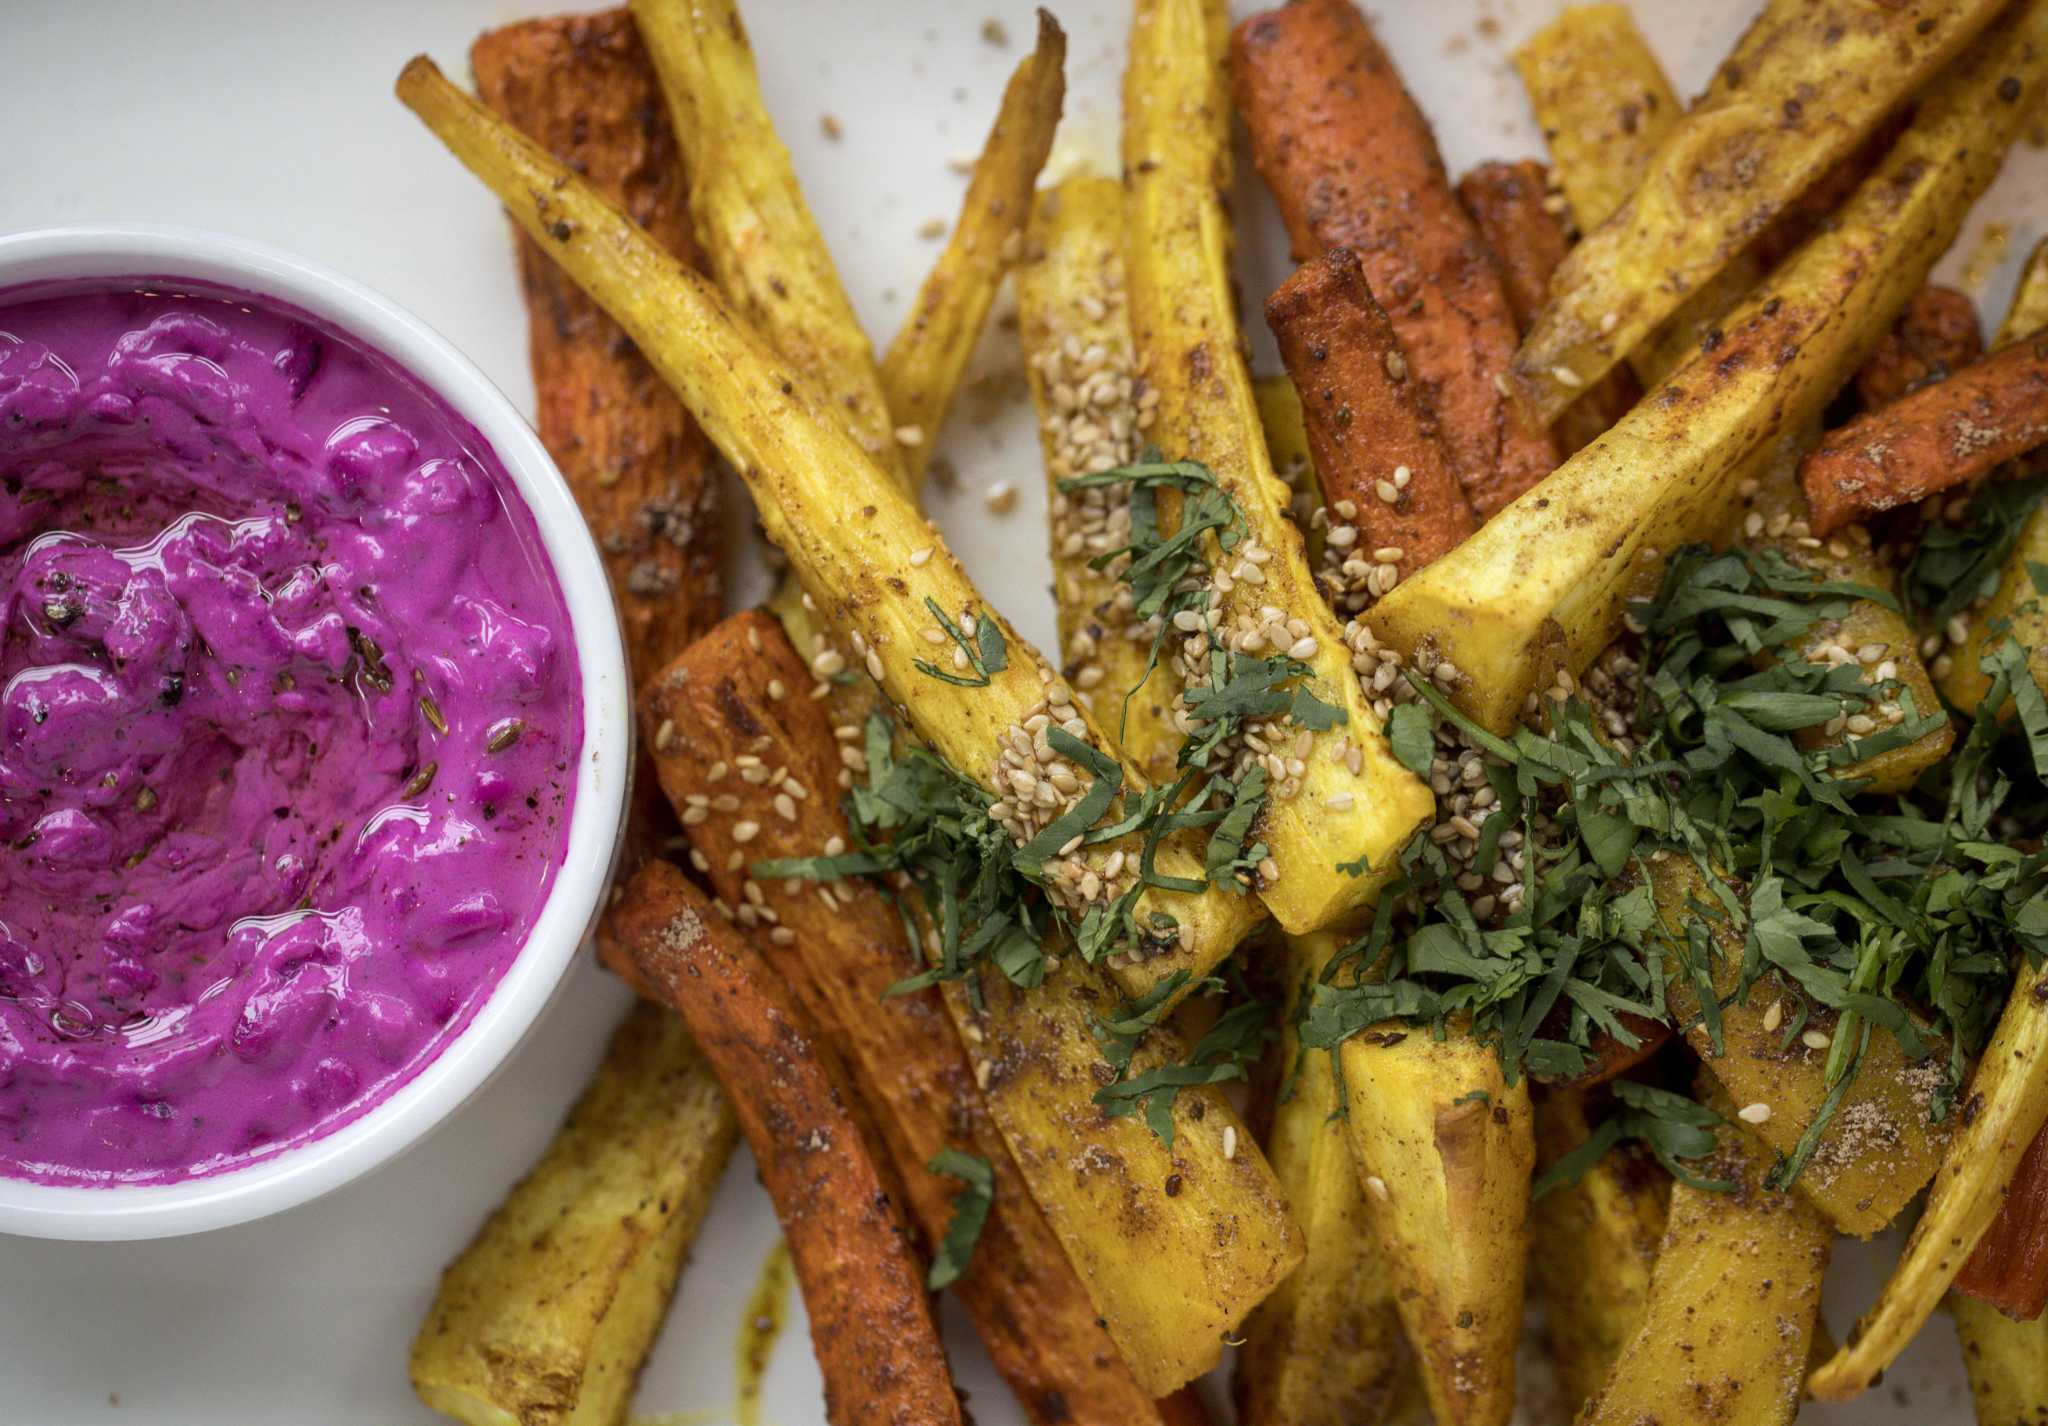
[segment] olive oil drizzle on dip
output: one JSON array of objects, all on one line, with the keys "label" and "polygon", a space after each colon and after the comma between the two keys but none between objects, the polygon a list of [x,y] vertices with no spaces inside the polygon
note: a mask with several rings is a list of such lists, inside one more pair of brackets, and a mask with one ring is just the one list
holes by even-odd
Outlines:
[{"label": "olive oil drizzle on dip", "polygon": [[565,603],[531,515],[483,438],[411,375],[349,337],[263,299],[186,284],[102,284],[0,292],[0,1175],[67,1184],[164,1181],[224,1170],[331,1131],[392,1094],[466,1025],[530,933],[564,853],[582,724],[578,669]]}]

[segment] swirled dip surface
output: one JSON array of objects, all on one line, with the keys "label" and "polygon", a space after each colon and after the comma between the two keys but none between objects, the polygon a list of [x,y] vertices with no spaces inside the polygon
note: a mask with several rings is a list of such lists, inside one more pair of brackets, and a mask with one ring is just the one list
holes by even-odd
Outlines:
[{"label": "swirled dip surface", "polygon": [[219,1171],[331,1130],[390,1094],[437,1053],[486,996],[531,929],[562,856],[583,721],[566,607],[530,514],[481,436],[390,360],[300,315],[234,294],[127,290],[0,292],[0,1174],[63,1183],[166,1180]]}]

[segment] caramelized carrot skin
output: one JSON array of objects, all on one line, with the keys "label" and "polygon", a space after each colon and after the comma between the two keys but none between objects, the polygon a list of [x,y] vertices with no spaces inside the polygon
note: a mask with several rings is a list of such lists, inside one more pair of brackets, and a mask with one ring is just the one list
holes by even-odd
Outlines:
[{"label": "caramelized carrot skin", "polygon": [[1517,335],[1500,274],[1449,184],[1433,132],[1351,0],[1301,0],[1247,19],[1233,34],[1231,65],[1237,103],[1250,131],[1255,162],[1279,203],[1298,261],[1344,246],[1355,251],[1376,298],[1384,307],[1435,417],[1454,472],[1482,520],[1550,472],[1557,456],[1547,432],[1527,426],[1496,383],[1512,358]]},{"label": "caramelized carrot skin", "polygon": [[[725,903],[762,924],[755,944],[849,1073],[902,1182],[910,1215],[928,1244],[943,1238],[958,1185],[926,1168],[941,1148],[960,1147],[989,1161],[995,1176],[995,1198],[967,1272],[950,1289],[965,1307],[991,1357],[1036,1426],[1106,1418],[1124,1426],[1169,1426],[1186,1420],[1178,1403],[1149,1400],[1125,1366],[991,1120],[960,1039],[936,989],[890,997],[890,988],[924,967],[905,935],[901,914],[879,887],[865,878],[838,882],[828,904],[815,882],[754,881],[746,868],[759,860],[817,855],[833,838],[852,840],[836,782],[843,765],[828,701],[805,696],[816,680],[778,621],[758,610],[725,619],[644,687],[640,697],[642,744],[652,748],[662,790],[685,815],[684,827],[705,877]],[[741,843],[734,830],[749,822],[757,829]]]},{"label": "caramelized carrot skin", "polygon": [[1570,248],[1571,237],[1563,220],[1545,204],[1550,192],[1547,166],[1535,159],[1491,161],[1478,166],[1459,180],[1456,191],[1460,202],[1499,265],[1509,310],[1518,328],[1526,326],[1546,300],[1550,278]]},{"label": "caramelized carrot skin", "polygon": [[[1551,190],[1548,167],[1534,160],[1487,162],[1459,180],[1457,196],[1500,266],[1505,292],[1518,333],[1526,329],[1546,299],[1551,276],[1569,249],[1572,238]],[[1576,451],[1606,430],[1642,396],[1640,388],[1626,367],[1619,367],[1567,408],[1551,428],[1561,455]]]},{"label": "caramelized carrot skin", "polygon": [[728,1091],[790,1245],[824,1379],[827,1419],[836,1426],[959,1426],[964,1418],[948,1371],[919,1262],[894,1194],[839,1069],[759,953],[702,892],[669,863],[651,860],[627,885],[612,917],[619,941],[606,949],[608,963],[639,990],[669,1004],[681,1015]]},{"label": "caramelized carrot skin", "polygon": [[[590,522],[619,598],[631,665],[645,677],[677,654],[719,618],[718,524],[707,443],[670,390],[613,321],[528,239],[518,238],[521,279],[531,322],[530,350],[537,395],[539,431]],[[470,53],[483,100],[618,203],[662,245],[687,261],[696,261],[684,174],[655,76],[627,10],[523,22],[485,33]]]},{"label": "caramelized carrot skin", "polygon": [[1905,505],[1969,480],[2048,441],[2048,332],[2040,332],[1830,432],[1801,465],[1800,478],[1814,509],[1813,531],[1819,538],[1865,516]]},{"label": "caramelized carrot skin", "polygon": [[[540,437],[569,484],[598,544],[618,602],[629,665],[637,679],[646,679],[717,621],[721,607],[717,489],[707,442],[676,397],[611,318],[528,238],[516,234]],[[482,34],[470,52],[482,99],[624,208],[663,246],[692,263],[697,256],[680,156],[652,67],[628,11],[623,9],[522,21]],[[643,756],[629,809],[624,871],[629,873],[676,829]]]},{"label": "caramelized carrot skin", "polygon": [[1932,283],[1920,290],[1856,375],[1857,401],[1865,411],[1875,410],[1930,383],[1943,380],[1977,360],[1983,354],[1984,341],[1974,303],[1965,293]]},{"label": "caramelized carrot skin", "polygon": [[1374,558],[1374,550],[1400,550],[1390,560],[1404,577],[1451,550],[1477,527],[1474,512],[1450,470],[1442,446],[1423,411],[1404,354],[1386,315],[1372,295],[1356,255],[1341,247],[1303,265],[1266,301],[1265,314],[1301,400],[1304,426],[1326,505],[1353,502],[1363,558]]},{"label": "caramelized carrot skin", "polygon": [[1984,1301],[2017,1321],[2035,1321],[2048,1307],[2048,1128],[2036,1135],[2007,1189],[2007,1196],[1996,1218],[1953,1283],[1956,1291]]}]

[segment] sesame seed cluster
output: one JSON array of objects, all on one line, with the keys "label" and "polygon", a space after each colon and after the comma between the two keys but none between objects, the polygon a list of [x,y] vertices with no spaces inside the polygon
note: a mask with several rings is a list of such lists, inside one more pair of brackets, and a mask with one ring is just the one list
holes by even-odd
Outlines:
[{"label": "sesame seed cluster", "polygon": [[[1226,610],[1221,599],[1239,584],[1264,584],[1263,568],[1273,556],[1248,537],[1231,550],[1232,566],[1182,582],[1185,590],[1203,595],[1202,607],[1182,609],[1174,614],[1170,663],[1181,689],[1172,703],[1171,716],[1183,737],[1202,734],[1207,721],[1190,713],[1186,690],[1207,688],[1213,680],[1211,652],[1217,648],[1255,658],[1279,655],[1303,662],[1315,656],[1319,646],[1307,622],[1273,605]],[[1210,763],[1235,783],[1259,766],[1267,773],[1269,795],[1282,802],[1298,795],[1315,736],[1285,715],[1246,720],[1219,746]],[[1273,880],[1262,870],[1262,883]]]},{"label": "sesame seed cluster", "polygon": [[[998,736],[995,781],[1000,795],[990,808],[990,817],[1023,846],[1068,812],[1083,798],[1093,780],[1093,773],[1077,766],[1053,747],[1049,735],[1055,727],[1084,742],[1091,741],[1088,726],[1075,705],[1073,690],[1048,667],[1038,669],[1045,695]],[[1071,914],[1084,914],[1092,904],[1113,902],[1137,885],[1138,861],[1121,848],[1082,848],[1083,833],[1076,833],[1044,863],[1047,893]],[[1118,969],[1147,953],[1141,950],[1110,957],[1108,964]],[[1183,945],[1192,942],[1192,927],[1182,927]],[[1120,807],[1112,803],[1105,816],[1120,816]]]},{"label": "sesame seed cluster", "polygon": [[[1315,506],[1308,515],[1308,531],[1311,537],[1318,531],[1324,533],[1314,578],[1334,611],[1341,617],[1356,617],[1394,589],[1401,580],[1400,562],[1406,557],[1406,549],[1396,546],[1369,548],[1360,546],[1359,507],[1353,500],[1341,499],[1332,506]],[[1390,505],[1397,503],[1411,481],[1411,470],[1403,464],[1374,484],[1374,498]]]},{"label": "sesame seed cluster", "polygon": [[[1137,376],[1128,342],[1092,341],[1073,332],[1046,344],[1031,359],[1046,394],[1042,425],[1049,473],[1055,481],[1127,465],[1139,456],[1144,434],[1154,422],[1159,395]],[[1060,566],[1060,600],[1069,609],[1088,609],[1091,600],[1079,565],[1130,543],[1129,487],[1117,484],[1054,492],[1050,501],[1052,550]],[[1102,639],[1147,637],[1132,619],[1132,596],[1122,580],[1128,557],[1106,566],[1101,575],[1113,585],[1106,599],[1097,599],[1086,622],[1071,633],[1065,653],[1077,687],[1085,693],[1101,685],[1106,675],[1097,655]],[[1105,271],[1101,292],[1084,294],[1077,301],[1081,315],[1100,330],[1117,331],[1124,301],[1117,272]]]}]

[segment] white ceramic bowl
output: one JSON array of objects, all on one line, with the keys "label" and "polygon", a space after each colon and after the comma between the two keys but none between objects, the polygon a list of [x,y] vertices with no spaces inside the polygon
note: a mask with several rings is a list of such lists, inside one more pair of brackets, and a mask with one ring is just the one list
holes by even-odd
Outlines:
[{"label": "white ceramic bowl", "polygon": [[88,1188],[51,1186],[0,1176],[0,1233],[82,1240],[128,1240],[171,1236],[233,1225],[287,1209],[334,1190],[397,1156],[450,1116],[505,1062],[557,992],[595,920],[614,862],[631,766],[629,689],[617,613],[598,553],[566,484],[529,425],[479,369],[424,323],[376,292],[314,263],[266,245],[216,233],[158,226],[98,225],[0,235],[0,289],[42,281],[133,278],[183,279],[238,288],[301,308],[395,359],[441,397],[488,440],[532,512],[565,598],[581,670],[584,729],[565,862],[524,946],[467,1026],[409,1081],[374,1108],[334,1131],[238,1169],[172,1183]]}]

